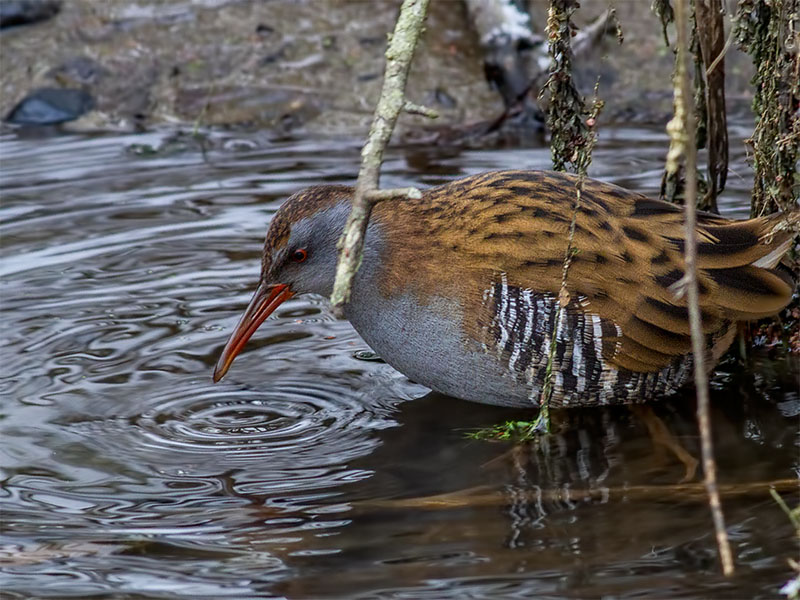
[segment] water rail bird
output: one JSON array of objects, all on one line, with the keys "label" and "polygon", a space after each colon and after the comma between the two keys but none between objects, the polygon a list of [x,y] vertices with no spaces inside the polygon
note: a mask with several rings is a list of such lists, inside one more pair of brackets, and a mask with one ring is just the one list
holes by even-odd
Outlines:
[{"label": "water rail bird", "polygon": [[[366,236],[362,263],[344,314],[364,340],[389,364],[413,380],[442,393],[475,402],[522,407],[538,404],[553,343],[551,407],[643,402],[671,394],[692,378],[692,359],[687,303],[681,288],[685,275],[683,210],[679,207],[603,182],[586,179],[576,214],[576,176],[546,171],[498,171],[471,176],[425,190],[421,198],[382,202],[374,207]],[[794,240],[792,230],[800,221],[800,210],[737,222],[709,213],[698,213],[698,283],[708,365],[713,366],[733,341],[738,322],[777,314],[790,300],[794,287],[793,274],[780,262]],[[282,204],[267,229],[259,287],[217,362],[213,380],[221,379],[255,330],[280,304],[297,293],[331,294],[337,257],[337,243],[350,210],[353,187],[327,185],[301,190]],[[575,215],[572,258],[566,279],[566,294],[560,292],[572,216]]]}]

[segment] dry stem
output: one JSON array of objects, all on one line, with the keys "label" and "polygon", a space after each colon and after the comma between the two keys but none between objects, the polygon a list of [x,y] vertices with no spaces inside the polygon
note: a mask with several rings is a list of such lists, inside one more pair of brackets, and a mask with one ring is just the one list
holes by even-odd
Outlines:
[{"label": "dry stem", "polygon": [[707,131],[706,146],[708,150],[708,189],[701,203],[701,208],[717,212],[717,196],[724,190],[727,178],[728,164],[728,146],[727,119],[725,103],[725,68],[724,64],[725,44],[724,25],[722,0],[695,0],[695,23],[697,31],[698,43],[703,70],[695,75],[701,81],[705,78],[705,124]]},{"label": "dry stem", "polygon": [[686,263],[685,287],[688,300],[695,382],[698,406],[697,413],[701,439],[701,450],[705,485],[712,514],[723,573],[728,576],[734,572],[734,565],[721,507],[712,442],[709,408],[708,380],[705,362],[705,342],[701,326],[697,272],[696,204],[697,198],[697,161],[696,136],[692,89],[687,66],[688,52],[688,0],[679,0],[674,6],[677,35],[677,58],[674,80],[675,116],[668,126],[671,139],[667,170],[676,170],[680,154],[685,154],[686,168],[685,200],[686,230],[685,259]]},{"label": "dry stem", "polygon": [[353,279],[361,261],[364,240],[371,209],[375,202],[393,197],[419,197],[420,192],[414,188],[378,191],[380,169],[383,153],[388,143],[400,112],[406,110],[429,116],[435,114],[426,109],[405,101],[404,92],[409,69],[416,45],[422,30],[429,0],[404,0],[386,54],[386,66],[382,89],[368,137],[361,154],[362,160],[354,194],[351,211],[338,246],[340,250],[331,302],[333,311],[337,317],[343,317],[343,307],[349,300]]}]

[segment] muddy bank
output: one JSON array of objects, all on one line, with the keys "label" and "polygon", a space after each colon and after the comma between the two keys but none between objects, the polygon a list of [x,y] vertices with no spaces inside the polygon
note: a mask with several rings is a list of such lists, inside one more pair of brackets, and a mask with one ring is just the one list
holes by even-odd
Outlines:
[{"label": "muddy bank", "polygon": [[[266,130],[278,137],[292,133],[361,135],[368,125],[380,85],[386,34],[392,27],[400,1],[274,0],[269,2],[218,0],[142,0],[135,2],[97,2],[93,0],[66,0],[57,14],[43,22],[2,31],[2,69],[0,73],[0,113],[6,116],[15,104],[37,87],[81,89],[92,95],[94,109],[68,127],[75,129],[148,129],[164,124],[219,126]],[[621,47],[611,31],[594,53],[577,63],[577,78],[587,94],[600,76],[600,94],[607,100],[606,121],[663,122],[670,110],[671,53],[665,48],[658,22],[645,1],[626,1],[616,5],[626,38]],[[492,118],[504,109],[499,94],[486,83],[481,53],[463,3],[457,0],[432,1],[426,32],[414,62],[408,93],[411,100],[429,105],[441,113],[438,127]],[[750,69],[748,58],[731,48],[727,59],[730,99],[746,107]],[[604,0],[585,1],[577,16],[579,24],[587,23],[607,8]],[[543,31],[547,2],[536,0],[530,3],[534,30]],[[421,117],[403,117],[402,128],[429,126]]]}]

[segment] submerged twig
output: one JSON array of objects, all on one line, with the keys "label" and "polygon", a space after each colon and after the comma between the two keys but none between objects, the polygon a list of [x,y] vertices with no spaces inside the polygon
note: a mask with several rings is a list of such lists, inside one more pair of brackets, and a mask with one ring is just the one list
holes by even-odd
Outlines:
[{"label": "submerged twig", "polygon": [[422,31],[429,0],[404,0],[386,54],[386,64],[383,85],[367,140],[362,150],[362,160],[352,202],[352,208],[339,243],[339,257],[331,300],[333,313],[339,317],[343,317],[343,307],[349,300],[353,279],[360,264],[367,227],[372,207],[376,201],[397,197],[419,197],[420,192],[414,188],[405,188],[401,190],[378,190],[379,179],[383,153],[389,141],[399,114],[404,110],[433,116],[429,110],[407,102],[404,97],[406,81],[416,45]]},{"label": "submerged twig", "polygon": [[685,223],[686,233],[685,254],[686,270],[685,279],[691,335],[694,376],[697,398],[697,413],[701,439],[701,450],[705,485],[712,514],[723,573],[728,576],[734,572],[733,559],[723,517],[718,489],[710,423],[708,378],[705,362],[705,339],[703,334],[700,313],[697,274],[697,235],[696,231],[697,161],[696,135],[692,89],[687,64],[689,51],[688,30],[688,0],[678,0],[674,6],[677,35],[677,57],[674,80],[675,115],[667,127],[670,137],[667,171],[674,174],[677,170],[680,156],[685,155]]},{"label": "submerged twig", "polygon": [[[615,501],[663,502],[671,496],[686,503],[690,501],[703,502],[708,496],[703,483],[681,483],[671,485],[626,485],[615,487],[600,486],[585,488],[577,488],[566,484],[560,487],[542,489],[537,486],[530,489],[515,489],[516,499],[523,501],[537,502],[546,501],[581,502],[596,500],[604,502]],[[369,500],[352,504],[354,508],[365,508],[396,510],[403,509],[438,510],[470,507],[468,508],[503,506],[508,503],[508,493],[503,489],[494,489],[488,486],[479,487],[431,496],[399,499]],[[728,484],[720,486],[719,492],[727,498],[737,498],[750,496],[762,498],[771,488],[788,492],[796,490],[797,479],[782,479],[784,480]]]}]

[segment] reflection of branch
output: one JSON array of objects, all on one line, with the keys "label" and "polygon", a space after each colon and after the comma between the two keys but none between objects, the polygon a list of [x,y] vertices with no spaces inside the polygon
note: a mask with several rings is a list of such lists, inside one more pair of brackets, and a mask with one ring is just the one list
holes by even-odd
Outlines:
[{"label": "reflection of branch", "polygon": [[343,308],[349,299],[353,278],[360,264],[365,236],[372,205],[376,202],[387,198],[402,197],[419,197],[420,192],[412,187],[398,190],[377,190],[383,153],[390,138],[399,113],[404,110],[433,116],[427,109],[406,102],[404,96],[406,81],[414,51],[421,32],[429,0],[404,0],[386,54],[385,74],[381,93],[367,140],[362,150],[362,161],[352,202],[352,207],[343,233],[339,241],[339,256],[331,302],[334,314],[339,317],[343,316]]},{"label": "reflection of branch", "polygon": [[[533,488],[529,489],[515,488],[515,497],[522,501],[538,502],[543,501],[582,502],[594,500],[605,502],[614,501],[662,502],[671,498],[681,502],[704,502],[707,497],[705,486],[699,483],[685,483],[670,485],[628,485],[617,487],[605,487],[601,486],[581,489],[567,485],[548,489]],[[351,503],[354,509],[383,509],[392,510],[407,509],[442,510],[466,507],[475,508],[507,505],[509,500],[507,491],[486,486],[479,487],[431,496],[401,499],[376,500]],[[784,479],[773,481],[727,484],[720,486],[719,493],[729,498],[752,497],[763,498],[773,489],[786,492],[795,491],[797,487],[797,479]]]},{"label": "reflection of branch", "polygon": [[734,565],[721,507],[711,435],[709,403],[708,378],[705,363],[705,341],[701,324],[697,275],[697,243],[696,220],[697,185],[697,150],[692,88],[687,65],[688,52],[688,0],[678,0],[674,6],[677,37],[677,55],[674,79],[675,115],[667,127],[671,139],[666,170],[673,174],[677,172],[680,155],[685,155],[685,222],[686,234],[685,253],[686,273],[684,278],[688,304],[697,405],[698,426],[700,430],[704,481],[712,514],[723,573],[727,576],[733,574]]}]

